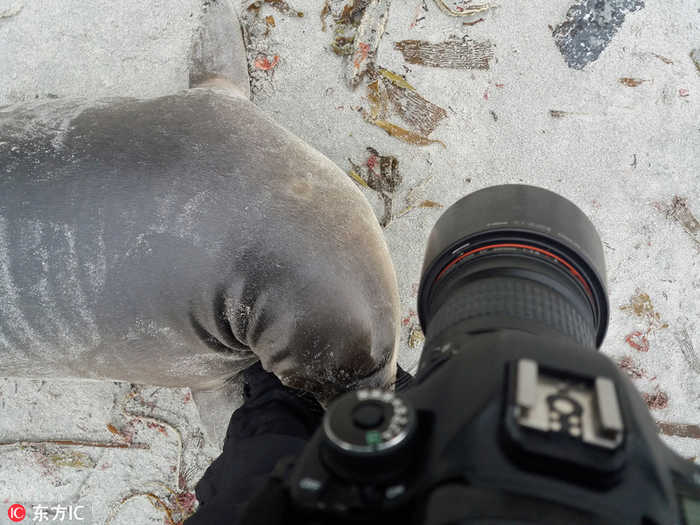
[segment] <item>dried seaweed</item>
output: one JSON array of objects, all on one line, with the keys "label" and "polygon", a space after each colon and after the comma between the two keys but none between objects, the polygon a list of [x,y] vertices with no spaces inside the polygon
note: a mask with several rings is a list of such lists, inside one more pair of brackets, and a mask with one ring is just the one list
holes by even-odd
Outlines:
[{"label": "dried seaweed", "polygon": [[489,61],[494,57],[493,45],[488,41],[479,42],[465,37],[460,39],[453,37],[443,42],[435,43],[418,40],[405,40],[394,43],[396,49],[402,52],[405,60],[409,63],[435,67],[461,69],[479,69],[484,70],[489,69]]},{"label": "dried seaweed", "polygon": [[416,348],[424,342],[425,338],[424,334],[419,326],[413,325],[410,330],[408,340],[408,346],[411,348]]},{"label": "dried seaweed", "polygon": [[459,16],[457,17],[471,16],[488,10],[493,6],[490,4],[484,4],[472,5],[472,1],[462,1],[463,6],[455,5],[453,9],[446,4],[444,0],[435,0],[436,3],[441,10],[451,16]]},{"label": "dried seaweed", "polygon": [[380,192],[379,195],[382,199],[384,204],[384,213],[382,217],[379,222],[382,228],[386,228],[390,223],[393,218],[392,210],[393,208],[393,198],[386,193]]},{"label": "dried seaweed", "polygon": [[370,122],[383,129],[391,136],[408,143],[416,145],[429,145],[435,143],[439,143],[446,149],[446,145],[442,141],[435,139],[431,139],[386,121],[382,120],[375,120]]},{"label": "dried seaweed", "polygon": [[646,403],[648,407],[652,410],[660,409],[664,409],[668,407],[669,400],[668,393],[658,390],[658,386],[656,391],[652,393],[643,393],[642,396]]},{"label": "dried seaweed", "polygon": [[666,64],[670,65],[674,63],[673,60],[655,53],[652,53],[652,55],[660,60]]},{"label": "dried seaweed", "polygon": [[447,117],[447,112],[442,108],[430,102],[424,98],[414,90],[402,88],[391,82],[385,82],[386,91],[394,109],[413,130],[422,135],[427,136],[431,134],[442,120]]},{"label": "dried seaweed", "polygon": [[353,75],[361,69],[365,69],[366,67],[365,62],[369,55],[370,48],[369,44],[360,41],[354,49],[352,61],[354,68]]},{"label": "dried seaweed", "polygon": [[271,94],[273,90],[272,80],[274,75],[274,70],[280,59],[279,55],[274,48],[276,42],[272,39],[268,38],[272,28],[276,27],[277,21],[272,15],[262,13],[272,8],[287,16],[296,18],[303,17],[304,13],[292,8],[286,0],[258,0],[249,4],[241,13],[241,21],[248,62],[248,71],[250,80],[251,94],[254,100],[260,93]]},{"label": "dried seaweed", "polygon": [[356,31],[356,27],[345,23],[336,23],[334,30],[334,38],[331,47],[335,54],[342,56],[348,56],[354,54],[354,44]]},{"label": "dried seaweed", "polygon": [[625,355],[618,363],[618,367],[622,370],[624,370],[628,376],[634,379],[640,379],[646,377],[646,371],[637,365],[631,357]]},{"label": "dried seaweed", "polygon": [[677,221],[697,244],[700,245],[700,223],[692,213],[689,208],[687,203],[687,199],[679,196],[674,196],[670,205],[671,206],[661,205],[656,206],[664,212],[667,218],[673,219]]},{"label": "dried seaweed", "polygon": [[346,37],[341,35],[336,37],[332,43],[331,48],[334,52],[336,54],[340,56],[348,56],[353,54],[354,50],[354,38]]},{"label": "dried seaweed", "polygon": [[372,0],[365,8],[354,38],[354,52],[345,76],[350,87],[355,87],[368,70],[373,67],[376,60],[376,55],[388,18],[390,0]]},{"label": "dried seaweed", "polygon": [[265,3],[270,5],[282,13],[291,16],[304,17],[304,13],[302,11],[298,11],[289,6],[289,4],[284,0],[261,0]]},{"label": "dried seaweed", "polygon": [[360,22],[365,10],[369,5],[371,0],[352,0],[347,4],[345,5],[340,15],[336,20],[337,23],[358,26]]},{"label": "dried seaweed", "polygon": [[695,350],[693,346],[692,340],[686,328],[682,327],[676,334],[676,338],[679,345],[680,350],[690,369],[700,375],[700,358]]},{"label": "dried seaweed", "polygon": [[[630,299],[630,303],[625,305],[620,306],[620,310],[625,311],[630,311],[638,317],[647,318],[650,323],[660,323],[660,314],[655,310],[649,295],[637,289],[634,295]],[[663,327],[669,326],[667,324]]]},{"label": "dried seaweed", "polygon": [[479,18],[479,19],[469,22],[464,22],[463,25],[466,26],[473,26],[477,24],[485,21],[485,19],[483,18]]},{"label": "dried seaweed", "polygon": [[392,155],[380,155],[376,149],[367,146],[367,150],[370,155],[366,161],[367,171],[367,182],[370,188],[374,189],[375,191],[392,193],[396,191],[402,180],[399,170],[399,166],[398,159]]},{"label": "dried seaweed", "polygon": [[631,347],[640,352],[649,352],[650,346],[647,336],[655,331],[668,328],[668,323],[663,321],[659,313],[655,311],[650,298],[647,294],[637,290],[635,294],[631,298],[629,304],[620,306],[620,310],[625,311],[630,311],[639,318],[642,318],[647,326],[645,331],[637,330],[632,332],[625,337],[625,342]]},{"label": "dried seaweed", "polygon": [[632,311],[637,317],[642,317],[645,315],[652,315],[654,312],[654,308],[652,303],[648,294],[641,292],[637,290],[634,296],[630,300],[630,304],[620,306],[620,310]]},{"label": "dried seaweed", "polygon": [[426,0],[422,0],[416,7],[414,14],[413,20],[408,28],[412,30],[415,26],[416,28],[417,23],[427,18],[422,14],[429,11],[427,5]]},{"label": "dried seaweed", "polygon": [[395,215],[396,220],[413,211],[423,208],[441,208],[444,206],[437,202],[430,200],[423,200],[417,203],[414,193],[426,184],[433,178],[433,174],[432,173],[410,188],[405,197],[405,208]]},{"label": "dried seaweed", "polygon": [[380,68],[378,71],[380,75],[389,80],[394,84],[399,87],[410,90],[415,91],[415,89],[412,85],[407,82],[405,78],[397,74],[383,68]]},{"label": "dried seaweed", "polygon": [[388,18],[390,0],[351,0],[342,7],[342,11],[338,12],[338,6],[337,1],[327,0],[321,13],[323,28],[325,32],[325,18],[329,13],[333,14],[333,19],[335,23],[333,40],[331,44],[331,48],[335,54],[350,57],[345,65],[345,79],[350,87],[354,88],[367,73],[374,68],[377,50]]},{"label": "dried seaweed", "polygon": [[163,510],[165,513],[163,520],[166,525],[178,525],[182,521],[176,522],[174,519],[172,509],[157,495],[151,492],[144,492],[142,493],[136,493],[123,497],[118,503],[115,508],[112,509],[105,522],[105,525],[109,525],[117,514],[118,509],[128,501],[138,497],[146,497],[156,510]]},{"label": "dried seaweed", "polygon": [[650,347],[649,342],[645,334],[638,330],[636,330],[629,334],[625,337],[625,342],[632,348],[640,352],[648,352]]},{"label": "dried seaweed", "polygon": [[150,445],[137,443],[110,443],[76,440],[45,440],[43,441],[20,441],[0,442],[0,446],[33,447],[47,445],[72,446],[87,447],[108,448],[131,449],[150,449]]},{"label": "dried seaweed", "polygon": [[389,98],[384,83],[379,80],[377,80],[367,85],[367,98],[370,103],[369,111],[365,113],[365,119],[372,121],[380,118],[385,119],[389,117],[391,110]]},{"label": "dried seaweed", "polygon": [[107,424],[107,429],[113,434],[121,438],[127,443],[131,443],[131,441],[133,437],[133,435],[127,432],[122,431],[118,429],[113,425],[111,424]]},{"label": "dried seaweed", "polygon": [[698,49],[693,49],[690,53],[690,57],[699,73],[700,71],[700,48],[696,48]]},{"label": "dried seaweed", "polygon": [[403,77],[385,69],[379,69],[376,80],[368,85],[368,99],[370,103],[369,112],[365,111],[365,118],[371,122],[378,120],[387,121],[393,114],[398,114],[410,129],[417,134],[427,137],[448,114],[445,110],[422,97]]},{"label": "dried seaweed", "polygon": [[415,210],[422,208],[442,208],[443,205],[434,201],[429,200],[425,200],[415,205],[410,204],[395,216],[397,218],[403,217],[405,215]]},{"label": "dried seaweed", "polygon": [[700,439],[700,426],[694,424],[674,423],[657,421],[657,425],[661,434],[669,436],[674,436],[688,438]]},{"label": "dried seaweed", "polygon": [[568,112],[560,110],[551,110],[550,108],[549,112],[551,117],[556,118],[562,118],[570,114]]},{"label": "dried seaweed", "polygon": [[353,169],[348,172],[348,174],[353,180],[359,184],[364,187],[369,187],[368,183],[358,174],[356,170]]},{"label": "dried seaweed", "polygon": [[[384,205],[384,211],[383,216],[380,220],[380,225],[384,228],[390,223],[393,217],[393,194],[398,188],[402,181],[400,172],[398,159],[392,155],[382,155],[375,149],[371,147],[367,147],[367,151],[369,155],[363,168],[356,164],[350,159],[348,159],[352,167],[349,173],[350,177],[363,186],[368,187],[376,192],[383,201]],[[364,176],[360,175],[364,172]]]},{"label": "dried seaweed", "polygon": [[327,0],[326,0],[320,14],[320,18],[322,26],[322,30],[324,33],[327,29],[326,18],[330,13],[331,11],[330,9],[330,5]]},{"label": "dried seaweed", "polygon": [[424,200],[414,207],[419,208],[441,208],[444,206],[443,205],[434,201],[428,200]]},{"label": "dried seaweed", "polygon": [[95,467],[96,463],[88,454],[77,451],[69,451],[64,453],[54,454],[49,457],[51,462],[58,467],[68,467],[78,469],[91,469]]},{"label": "dried seaweed", "polygon": [[618,79],[618,82],[629,87],[636,87],[640,85],[647,80],[643,79],[628,77],[622,77]]},{"label": "dried seaweed", "polygon": [[271,60],[268,56],[264,55],[260,55],[255,59],[254,63],[254,67],[260,70],[267,71],[273,69],[279,62],[280,57],[278,55],[274,55]]}]

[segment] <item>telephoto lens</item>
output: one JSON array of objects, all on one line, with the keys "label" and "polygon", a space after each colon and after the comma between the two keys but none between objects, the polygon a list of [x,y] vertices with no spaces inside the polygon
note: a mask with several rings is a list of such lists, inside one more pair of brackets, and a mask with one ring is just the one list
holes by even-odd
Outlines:
[{"label": "telephoto lens", "polygon": [[[418,299],[419,318],[426,337],[439,334],[459,322],[462,332],[479,333],[506,328],[522,330],[533,334],[569,338],[593,350],[601,345],[607,328],[608,311],[604,256],[601,241],[593,225],[583,212],[568,200],[548,190],[526,185],[501,185],[486,188],[468,195],[451,206],[438,220],[428,240]],[[424,352],[421,367],[432,357]]]}]

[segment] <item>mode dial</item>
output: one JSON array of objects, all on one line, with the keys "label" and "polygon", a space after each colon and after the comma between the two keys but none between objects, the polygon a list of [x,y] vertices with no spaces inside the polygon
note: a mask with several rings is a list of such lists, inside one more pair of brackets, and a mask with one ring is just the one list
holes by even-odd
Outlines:
[{"label": "mode dial", "polygon": [[408,442],[412,436],[416,422],[415,411],[403,400],[393,393],[376,389],[365,389],[347,394],[337,401],[328,411],[324,420],[324,433],[329,443],[339,451],[360,456],[381,454],[400,448]]},{"label": "mode dial", "polygon": [[412,464],[410,453],[416,432],[417,420],[415,409],[405,400],[393,393],[377,389],[365,389],[346,394],[339,399],[328,409],[323,422],[323,429],[326,445],[323,457],[327,466],[337,474],[345,478],[378,481],[382,479],[390,479],[404,471]]}]

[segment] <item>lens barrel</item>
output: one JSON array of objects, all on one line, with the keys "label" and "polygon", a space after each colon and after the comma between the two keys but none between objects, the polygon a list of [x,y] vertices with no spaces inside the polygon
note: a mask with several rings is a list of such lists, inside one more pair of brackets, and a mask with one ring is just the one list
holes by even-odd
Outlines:
[{"label": "lens barrel", "polygon": [[463,198],[446,210],[432,229],[427,245],[418,297],[418,312],[422,328],[428,339],[459,323],[461,329],[472,333],[507,328],[520,329],[535,333],[554,333],[571,338],[586,347],[599,348],[607,331],[609,308],[606,287],[603,248],[596,229],[586,215],[570,201],[548,190],[528,185],[500,185],[482,189]]}]

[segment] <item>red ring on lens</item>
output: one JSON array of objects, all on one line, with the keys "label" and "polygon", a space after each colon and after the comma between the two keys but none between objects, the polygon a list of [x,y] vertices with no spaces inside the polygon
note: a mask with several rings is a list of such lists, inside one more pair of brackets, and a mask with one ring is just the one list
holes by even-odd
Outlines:
[{"label": "red ring on lens", "polygon": [[470,255],[493,248],[507,247],[529,249],[541,253],[554,259],[564,265],[569,271],[584,287],[590,298],[593,299],[592,293],[588,285],[581,275],[572,265],[562,258],[550,252],[533,246],[522,244],[515,244],[509,243],[507,244],[498,244],[490,245],[472,250],[461,255],[452,261],[439,273],[434,282],[436,282],[453,266],[461,260]]}]

